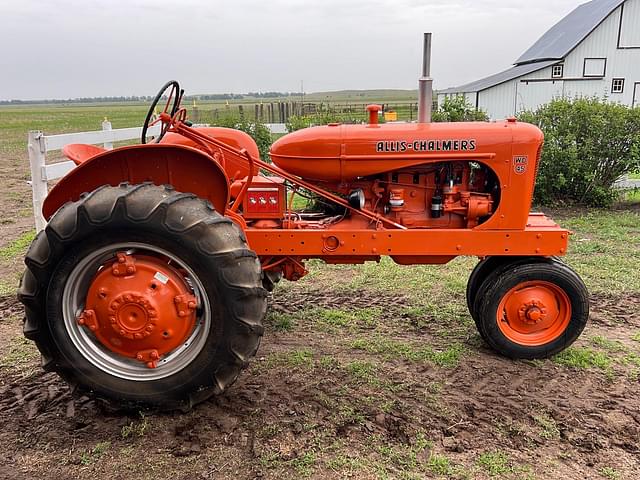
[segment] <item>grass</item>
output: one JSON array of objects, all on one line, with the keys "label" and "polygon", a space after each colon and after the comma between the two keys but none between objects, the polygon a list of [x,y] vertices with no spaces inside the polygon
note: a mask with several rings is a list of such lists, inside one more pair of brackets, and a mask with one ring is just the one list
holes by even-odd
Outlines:
[{"label": "grass", "polygon": [[83,465],[90,465],[97,461],[107,453],[111,446],[111,442],[107,441],[103,442],[99,442],[91,449],[82,453],[80,457],[80,463]]},{"label": "grass", "polygon": [[605,466],[600,469],[599,472],[601,476],[610,480],[617,480],[621,479],[621,477],[620,473],[615,470],[615,469],[611,467]]},{"label": "grass", "polygon": [[23,234],[4,247],[0,249],[0,261],[4,262],[18,258],[23,257],[28,247],[35,237],[35,230],[32,230]]},{"label": "grass", "polygon": [[578,347],[572,346],[553,357],[553,361],[561,365],[578,369],[585,369],[596,368],[604,370],[610,370],[612,365],[612,359],[606,353],[597,351],[587,347]]},{"label": "grass", "polygon": [[132,421],[128,424],[122,426],[121,431],[121,437],[124,439],[136,437],[142,437],[146,434],[150,427],[148,419],[141,411],[140,414],[140,420]]},{"label": "grass", "polygon": [[477,463],[489,476],[493,477],[510,473],[514,470],[509,457],[507,453],[499,450],[486,452],[478,456]]},{"label": "grass", "polygon": [[640,291],[640,275],[637,275],[637,266],[640,262],[640,216],[637,212],[629,210],[614,211],[600,210],[591,210],[575,216],[557,219],[561,225],[575,232],[570,241],[569,253],[565,259],[583,278],[591,293],[619,294]]},{"label": "grass", "polygon": [[378,319],[383,313],[381,308],[376,307],[349,310],[321,308],[312,308],[304,312],[305,316],[312,319],[317,323],[324,326],[337,327],[358,326],[375,327]]},{"label": "grass", "polygon": [[289,314],[285,313],[273,312],[271,311],[267,313],[266,323],[271,324],[274,330],[281,332],[289,332],[293,330],[295,324],[295,320],[293,316]]},{"label": "grass", "polygon": [[452,470],[452,466],[450,460],[446,456],[442,455],[435,454],[431,454],[428,461],[426,465],[427,469],[432,473],[438,475],[449,475]]},{"label": "grass", "polygon": [[313,368],[313,351],[306,349],[294,350],[292,351],[274,354],[267,358],[267,367],[269,368],[281,366],[295,368],[300,367],[309,368]]},{"label": "grass", "polygon": [[534,421],[537,423],[541,430],[540,435],[543,438],[547,440],[552,440],[560,438],[560,431],[554,419],[545,413],[541,413],[533,416]]},{"label": "grass", "polygon": [[36,368],[34,365],[34,360],[38,358],[39,354],[37,349],[34,344],[34,343],[21,336],[19,336],[12,339],[8,346],[6,353],[0,358],[0,368],[6,368],[10,370],[25,373]]},{"label": "grass", "polygon": [[612,352],[624,352],[628,350],[621,342],[613,340],[608,339],[601,335],[592,336],[590,340],[593,345],[601,348],[607,351]]},{"label": "grass", "polygon": [[437,351],[430,347],[426,346],[415,346],[408,343],[392,339],[381,337],[374,337],[372,338],[359,338],[351,342],[351,347],[360,350],[381,355],[388,359],[398,358],[418,362],[428,362],[441,367],[450,368],[457,366],[464,351],[464,349],[461,344],[454,344],[441,351]]}]

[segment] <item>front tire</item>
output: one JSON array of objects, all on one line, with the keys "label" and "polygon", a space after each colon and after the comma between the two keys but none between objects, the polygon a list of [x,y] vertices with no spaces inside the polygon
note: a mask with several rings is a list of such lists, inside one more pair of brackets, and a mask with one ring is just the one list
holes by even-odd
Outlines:
[{"label": "front tire", "polygon": [[[125,407],[152,406],[168,409],[187,409],[228,387],[256,353],[263,331],[262,323],[266,310],[266,293],[262,286],[261,267],[256,255],[248,249],[243,232],[232,222],[213,210],[210,204],[190,194],[179,193],[166,186],[124,184],[118,187],[104,186],[76,201],[64,205],[52,218],[47,228],[36,237],[25,258],[27,269],[20,286],[19,297],[25,307],[24,335],[35,341],[42,354],[44,368],[57,372],[81,392],[87,392]],[[131,264],[133,273],[118,270],[120,259],[124,268]]]},{"label": "front tire", "polygon": [[576,340],[586,326],[589,314],[589,299],[587,289],[578,275],[564,263],[553,261],[511,265],[501,270],[499,276],[489,276],[483,285],[483,293],[476,300],[476,306],[479,326],[487,343],[500,354],[516,359],[540,359],[549,357],[562,351]]}]

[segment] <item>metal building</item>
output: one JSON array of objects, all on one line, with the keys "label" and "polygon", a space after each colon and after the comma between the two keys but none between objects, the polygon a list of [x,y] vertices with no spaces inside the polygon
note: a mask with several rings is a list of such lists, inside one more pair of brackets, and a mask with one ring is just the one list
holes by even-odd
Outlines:
[{"label": "metal building", "polygon": [[533,110],[557,97],[568,97],[595,96],[630,106],[640,106],[640,0],[593,0],[578,7],[550,29],[516,61],[513,67],[507,70],[468,84],[438,92],[438,103],[448,96],[464,95],[469,103],[487,112],[492,119],[502,119],[526,110]]}]

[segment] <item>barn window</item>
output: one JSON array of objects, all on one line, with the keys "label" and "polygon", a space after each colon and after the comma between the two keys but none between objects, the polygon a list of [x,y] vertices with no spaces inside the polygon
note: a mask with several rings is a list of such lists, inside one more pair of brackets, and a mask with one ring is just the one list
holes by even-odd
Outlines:
[{"label": "barn window", "polygon": [[624,89],[624,79],[622,78],[614,78],[612,81],[612,85],[611,92],[614,93],[623,93]]},{"label": "barn window", "polygon": [[563,64],[558,64],[560,65],[554,65],[552,68],[552,78],[562,78],[563,76]]},{"label": "barn window", "polygon": [[583,77],[601,77],[605,76],[606,70],[606,58],[584,58]]}]

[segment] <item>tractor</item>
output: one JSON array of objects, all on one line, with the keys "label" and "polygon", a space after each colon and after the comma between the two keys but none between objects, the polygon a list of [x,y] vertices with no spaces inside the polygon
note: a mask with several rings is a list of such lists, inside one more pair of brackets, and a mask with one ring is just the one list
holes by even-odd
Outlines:
[{"label": "tractor", "polygon": [[[537,127],[511,119],[499,122],[431,123],[422,118],[418,123],[379,123],[380,105],[369,105],[367,124],[332,124],[303,129],[283,136],[272,145],[269,162],[260,159],[257,146],[249,135],[230,128],[191,126],[181,102],[185,91],[173,80],[162,87],[151,104],[143,126],[141,144],[107,150],[85,145],[67,145],[64,153],[79,165],[57,183],[44,202],[43,213],[49,224],[30,245],[18,295],[25,308],[24,335],[38,345],[44,370],[56,372],[79,391],[129,407],[147,406],[184,410],[228,388],[256,353],[263,333],[268,293],[281,278],[294,282],[306,276],[305,260],[319,259],[329,264],[360,264],[387,256],[402,265],[445,264],[459,255],[480,257],[467,282],[466,297],[469,311],[483,340],[498,353],[513,359],[542,359],[558,353],[577,339],[588,320],[588,292],[579,276],[559,258],[566,253],[570,233],[542,213],[529,213],[544,136]],[[292,202],[295,194],[311,198],[314,208],[295,209]],[[153,124],[160,124],[160,132],[150,139],[146,133]]]}]

